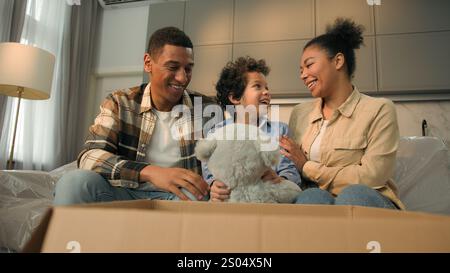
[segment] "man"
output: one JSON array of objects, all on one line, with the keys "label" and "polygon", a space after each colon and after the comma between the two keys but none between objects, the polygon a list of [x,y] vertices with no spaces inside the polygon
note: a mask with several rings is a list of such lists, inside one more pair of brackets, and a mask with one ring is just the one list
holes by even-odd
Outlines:
[{"label": "man", "polygon": [[[173,113],[174,107],[181,104],[191,109],[190,113],[194,113],[193,108],[194,96],[201,96],[203,104],[212,104],[213,100],[186,89],[191,79],[194,62],[193,57],[193,46],[189,37],[182,31],[174,27],[167,27],[158,30],[151,36],[147,51],[144,56],[144,69],[151,79],[151,83],[124,90],[119,90],[109,95],[102,104],[100,113],[91,127],[84,149],[78,157],[78,165],[80,169],[69,173],[62,177],[56,186],[54,205],[58,205],[119,200],[148,199],[164,199],[201,200],[208,196],[209,186],[201,176],[201,165],[194,155],[195,138],[189,136],[193,135],[192,116]],[[188,133],[182,130],[188,127]]]}]

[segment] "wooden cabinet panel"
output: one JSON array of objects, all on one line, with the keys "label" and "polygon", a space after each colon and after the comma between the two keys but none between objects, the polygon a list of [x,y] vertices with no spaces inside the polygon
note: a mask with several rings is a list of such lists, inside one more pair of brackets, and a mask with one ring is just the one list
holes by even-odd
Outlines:
[{"label": "wooden cabinet panel", "polygon": [[314,36],[314,4],[312,0],[254,0],[236,0],[235,5],[234,38],[234,42],[244,42],[267,41],[287,40],[311,38]]},{"label": "wooden cabinet panel", "polygon": [[232,43],[233,17],[233,1],[227,0],[196,0],[186,2],[185,29],[186,33],[190,36],[194,45],[202,45]]},{"label": "wooden cabinet panel", "polygon": [[195,46],[194,51],[195,64],[194,66],[192,80],[188,88],[202,93],[209,96],[215,96],[216,92],[215,89],[215,85],[218,79],[220,73],[225,64],[232,59],[232,45],[218,45],[216,46]]},{"label": "wooden cabinet panel", "polygon": [[376,60],[375,37],[364,37],[365,46],[361,46],[361,48],[355,51],[356,59],[356,65],[355,76],[353,82],[358,88],[361,92],[373,91],[377,91],[377,73]]},{"label": "wooden cabinet panel", "polygon": [[446,0],[391,0],[382,2],[380,6],[374,6],[375,12],[376,30],[377,34],[409,33],[416,32],[437,31],[450,30],[450,1]]},{"label": "wooden cabinet panel", "polygon": [[379,87],[380,91],[389,91],[432,90],[445,89],[450,90],[450,75],[449,71],[450,57],[450,52],[447,47],[450,43],[450,32],[434,32],[429,33],[394,35],[389,35],[377,37],[378,53],[378,70]]},{"label": "wooden cabinet panel", "polygon": [[180,29],[183,29],[184,20],[184,16],[185,2],[169,2],[167,3],[162,3],[154,4],[150,5],[149,10],[148,31],[149,37],[155,31],[160,28],[168,26],[174,26]]},{"label": "wooden cabinet panel", "polygon": [[271,92],[274,97],[285,96],[294,96],[300,93],[309,93],[300,78],[299,64],[302,51],[303,48],[306,43],[306,40],[300,40],[296,41],[270,42],[264,43],[238,44],[234,46],[233,57],[235,59],[239,57],[248,55],[257,59],[265,59],[271,70],[271,71],[267,79]]},{"label": "wooden cabinet panel", "polygon": [[381,5],[370,5],[364,0],[191,0],[183,2],[170,2],[150,5],[148,31],[149,35],[162,26],[173,25],[184,29],[191,38],[195,46],[195,59],[196,63],[192,82],[190,87],[211,95],[215,93],[214,87],[218,74],[227,61],[245,55],[266,59],[272,70],[268,78],[270,86],[275,97],[293,97],[310,93],[299,78],[299,60],[304,44],[316,35],[323,34],[326,25],[334,22],[336,17],[348,17],[365,26],[365,46],[356,51],[357,66],[353,82],[362,91],[418,91],[446,90],[450,92],[450,52],[447,48],[450,41],[450,0],[397,0],[381,1]]},{"label": "wooden cabinet panel", "polygon": [[366,0],[316,0],[316,34],[319,35],[325,33],[326,26],[329,24],[333,24],[336,18],[339,17],[352,18],[356,22],[363,25],[365,29],[364,35],[374,35],[374,24],[373,7],[367,4]]}]

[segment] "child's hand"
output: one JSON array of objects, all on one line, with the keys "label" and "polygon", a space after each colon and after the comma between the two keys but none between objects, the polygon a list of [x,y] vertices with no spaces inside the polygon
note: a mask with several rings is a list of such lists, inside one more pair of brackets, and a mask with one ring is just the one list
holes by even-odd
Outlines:
[{"label": "child's hand", "polygon": [[261,178],[264,181],[269,181],[275,184],[280,183],[282,180],[283,179],[279,176],[277,174],[274,170],[270,169],[266,171]]},{"label": "child's hand", "polygon": [[210,201],[215,202],[223,202],[229,199],[231,191],[232,190],[228,189],[227,185],[222,182],[218,180],[214,180],[211,186],[210,195]]}]

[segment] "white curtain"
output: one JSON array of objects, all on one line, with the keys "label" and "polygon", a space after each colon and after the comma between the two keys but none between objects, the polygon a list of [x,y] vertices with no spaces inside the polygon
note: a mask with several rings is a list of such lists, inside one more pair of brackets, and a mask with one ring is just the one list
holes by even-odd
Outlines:
[{"label": "white curtain", "polygon": [[[56,0],[29,0],[27,6],[27,14],[20,43],[33,45],[53,53],[56,57],[55,69],[50,99],[42,101],[30,100],[22,100],[16,139],[14,158],[16,163],[15,169],[51,170],[57,167],[62,161],[61,143],[65,141],[62,137],[67,113],[62,107],[68,99],[68,57],[70,47],[69,42],[70,7],[66,1]],[[15,110],[17,106],[17,99],[8,99],[6,110],[6,116],[0,143],[0,159],[1,169],[5,166],[9,153],[12,137],[12,126],[15,116]]]}]

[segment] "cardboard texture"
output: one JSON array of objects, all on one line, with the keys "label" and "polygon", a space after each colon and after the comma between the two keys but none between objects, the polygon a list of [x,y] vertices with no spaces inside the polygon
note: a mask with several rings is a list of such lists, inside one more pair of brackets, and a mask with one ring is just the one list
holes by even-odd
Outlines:
[{"label": "cardboard texture", "polygon": [[26,252],[196,252],[245,253],[262,252],[266,253],[295,252],[450,252],[450,217],[430,214],[353,206],[296,205],[286,204],[245,204],[138,200],[63,207],[55,207],[50,210],[24,250]]}]

